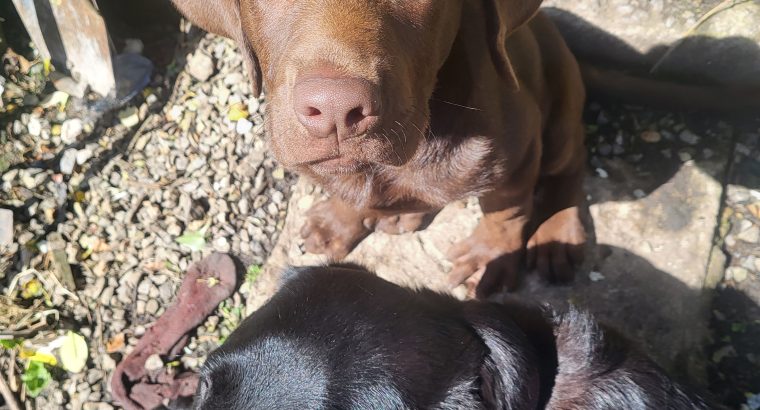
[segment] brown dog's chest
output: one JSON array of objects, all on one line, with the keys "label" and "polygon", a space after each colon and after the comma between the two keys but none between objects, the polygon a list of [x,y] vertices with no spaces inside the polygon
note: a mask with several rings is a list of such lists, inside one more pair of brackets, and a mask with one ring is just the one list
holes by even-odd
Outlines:
[{"label": "brown dog's chest", "polygon": [[379,167],[360,174],[329,177],[311,176],[332,195],[337,195],[347,202],[361,208],[370,209],[392,213],[425,212],[439,209],[452,202],[471,196],[478,196],[492,189],[504,174],[504,167],[494,154],[489,138],[469,137],[458,143],[452,143],[449,139],[429,140],[411,162],[401,167]]}]

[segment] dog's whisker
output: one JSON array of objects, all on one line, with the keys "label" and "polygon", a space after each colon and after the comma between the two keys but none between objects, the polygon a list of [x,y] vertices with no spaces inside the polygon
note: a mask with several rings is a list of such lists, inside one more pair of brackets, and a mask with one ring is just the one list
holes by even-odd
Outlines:
[{"label": "dog's whisker", "polygon": [[431,100],[434,101],[439,102],[453,106],[469,110],[478,111],[483,111],[482,109],[474,107],[472,107],[452,102],[431,97],[430,101]]}]

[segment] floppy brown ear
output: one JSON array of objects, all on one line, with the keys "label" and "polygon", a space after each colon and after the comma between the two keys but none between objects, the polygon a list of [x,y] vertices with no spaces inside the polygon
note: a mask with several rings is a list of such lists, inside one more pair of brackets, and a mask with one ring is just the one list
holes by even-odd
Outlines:
[{"label": "floppy brown ear", "polygon": [[235,40],[243,56],[244,63],[251,79],[253,93],[256,98],[260,95],[262,88],[262,82],[261,69],[256,55],[243,30],[240,15],[239,0],[172,0],[177,9],[191,22],[207,31]]},{"label": "floppy brown ear", "polygon": [[472,304],[465,308],[465,318],[475,332],[483,342],[487,350],[480,367],[480,394],[488,409],[508,410],[515,409],[535,409],[539,400],[539,375],[536,365],[536,356],[524,333],[499,310],[487,305]]},{"label": "floppy brown ear", "polygon": [[506,40],[514,31],[525,23],[536,14],[542,0],[483,0],[485,8],[488,40],[492,58],[497,69],[516,91],[520,88],[506,50]]}]

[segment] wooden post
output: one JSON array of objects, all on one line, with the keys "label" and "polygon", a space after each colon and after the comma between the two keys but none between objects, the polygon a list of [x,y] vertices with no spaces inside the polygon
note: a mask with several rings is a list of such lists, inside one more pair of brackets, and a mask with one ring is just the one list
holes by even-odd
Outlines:
[{"label": "wooden post", "polygon": [[76,81],[87,84],[92,90],[104,97],[109,95],[115,88],[115,79],[109,40],[104,21],[95,8],[90,0],[12,0],[30,36],[43,57],[50,60],[58,71],[69,74]]}]

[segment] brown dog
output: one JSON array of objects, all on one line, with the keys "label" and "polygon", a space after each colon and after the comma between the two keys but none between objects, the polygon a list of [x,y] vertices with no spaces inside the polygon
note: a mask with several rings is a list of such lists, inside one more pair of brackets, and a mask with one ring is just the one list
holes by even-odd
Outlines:
[{"label": "brown dog", "polygon": [[452,248],[452,283],[477,284],[479,294],[517,285],[517,271],[527,243],[530,259],[549,281],[571,280],[585,236],[578,212],[585,155],[581,118],[584,90],[576,62],[552,23],[537,10],[541,0],[298,0],[172,0],[183,13],[202,28],[237,40],[242,51],[257,94],[264,85],[268,96],[268,131],[273,152],[282,164],[323,185],[332,197],[314,206],[302,231],[307,250],[340,259],[373,230],[395,233],[416,230],[445,204],[470,196],[478,196],[485,216],[470,237]]}]

